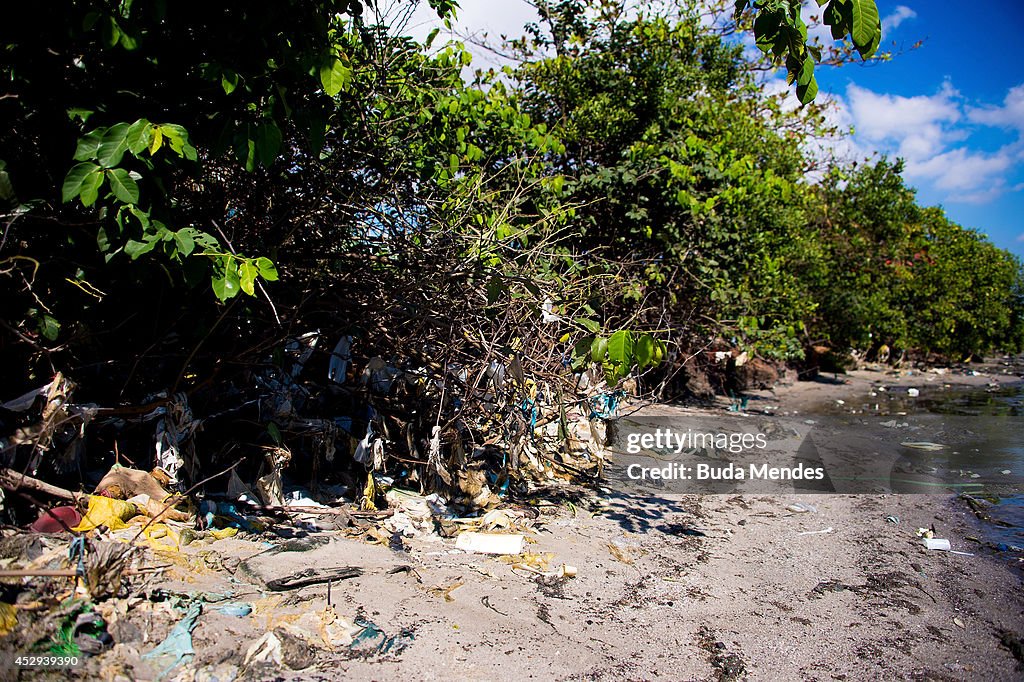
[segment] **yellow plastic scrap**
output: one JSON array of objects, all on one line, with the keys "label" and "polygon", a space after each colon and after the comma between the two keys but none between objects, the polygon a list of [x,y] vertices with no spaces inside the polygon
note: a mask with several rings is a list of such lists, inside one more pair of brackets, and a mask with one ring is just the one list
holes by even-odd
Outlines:
[{"label": "yellow plastic scrap", "polygon": [[363,499],[360,504],[361,511],[378,511],[374,501],[377,495],[376,484],[372,472],[370,472],[367,478],[367,482],[363,492]]},{"label": "yellow plastic scrap", "polygon": [[0,602],[0,636],[6,636],[17,627],[17,615],[15,607],[10,604]]},{"label": "yellow plastic scrap", "polygon": [[234,527],[228,527],[221,529],[210,529],[210,535],[217,540],[233,537],[238,534],[238,528]]},{"label": "yellow plastic scrap", "polygon": [[131,503],[124,501],[97,495],[88,495],[88,508],[80,524],[71,530],[78,532],[83,532],[92,530],[99,526],[105,526],[110,530],[120,530],[128,527],[126,522],[138,514],[136,506]]}]

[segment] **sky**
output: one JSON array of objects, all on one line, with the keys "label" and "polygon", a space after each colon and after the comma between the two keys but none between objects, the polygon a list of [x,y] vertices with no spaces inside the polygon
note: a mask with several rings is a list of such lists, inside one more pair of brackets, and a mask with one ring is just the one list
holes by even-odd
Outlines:
[{"label": "sky", "polygon": [[[997,245],[1024,257],[1024,62],[1015,53],[1018,38],[1024,31],[1024,0],[989,0],[977,5],[959,0],[877,0],[883,26],[882,49],[896,53],[888,63],[817,69],[820,97],[832,100],[830,119],[844,129],[853,129],[852,137],[834,142],[836,154],[852,159],[879,153],[904,158],[906,182],[917,190],[920,204],[942,206],[951,220],[986,234]],[[520,34],[523,23],[536,19],[533,9],[523,0],[461,0],[455,28],[460,33]],[[407,28],[420,38],[438,24],[423,2]],[[476,48],[474,66],[488,66],[493,59]],[[815,1],[806,2],[805,15],[817,14]],[[768,88],[782,89],[785,82],[775,81]],[[830,41],[826,27],[819,34]],[[918,49],[910,49],[917,41],[923,41]]]}]

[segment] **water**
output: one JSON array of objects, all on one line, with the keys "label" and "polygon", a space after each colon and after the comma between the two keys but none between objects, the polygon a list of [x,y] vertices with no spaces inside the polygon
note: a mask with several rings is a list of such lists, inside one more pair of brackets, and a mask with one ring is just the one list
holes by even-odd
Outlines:
[{"label": "water", "polygon": [[[857,414],[894,417],[897,421],[905,417],[913,421],[936,421],[936,432],[956,444],[942,453],[915,453],[922,465],[938,466],[948,471],[963,472],[967,479],[976,471],[991,476],[1008,471],[1018,478],[1024,471],[1024,382],[996,387],[949,387],[941,386],[921,388],[918,397],[911,396],[906,387],[893,387],[867,395],[822,407],[819,413],[833,415]],[[993,543],[1024,547],[1024,495],[1018,486],[989,485],[979,494],[992,521],[985,524],[985,539]],[[968,428],[962,428],[966,417],[973,417]],[[933,414],[951,419],[929,420]],[[948,423],[949,427],[944,434],[941,427]]]}]

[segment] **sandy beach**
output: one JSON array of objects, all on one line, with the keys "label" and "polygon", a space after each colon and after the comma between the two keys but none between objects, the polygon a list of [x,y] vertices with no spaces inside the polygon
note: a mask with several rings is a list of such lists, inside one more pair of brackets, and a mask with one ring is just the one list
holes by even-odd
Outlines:
[{"label": "sandy beach", "polygon": [[[114,648],[90,659],[78,675],[107,680],[157,679],[160,667],[142,655],[164,639],[181,617],[181,604],[198,597],[205,603],[193,634],[196,657],[165,680],[279,679],[440,680],[546,679],[565,680],[712,680],[1021,679],[1024,602],[1020,565],[983,547],[979,522],[966,504],[948,495],[649,495],[571,485],[551,488],[509,506],[509,516],[526,529],[526,552],[538,562],[532,567],[515,566],[506,558],[456,550],[454,540],[428,532],[374,545],[343,531],[295,532],[295,540],[274,544],[231,538],[150,557],[166,569],[133,584],[133,596],[97,604],[115,641]],[[893,394],[911,387],[1005,385],[1019,377],[996,366],[979,373],[890,375],[862,370],[836,380],[794,383],[752,395],[749,411],[797,415],[851,403],[884,385]],[[268,579],[306,569],[357,567],[355,577],[276,592],[266,589]],[[324,646],[326,631],[351,623],[373,635],[365,645]],[[959,553],[926,550],[914,530],[930,526]],[[672,416],[684,408],[649,405],[634,416]],[[270,632],[281,645],[259,661],[260,640]],[[229,605],[250,604],[253,613],[238,617]],[[727,402],[698,409],[720,415]]]},{"label": "sandy beach", "polygon": [[[234,538],[185,547],[163,574],[148,581],[139,594],[205,595],[206,603],[193,633],[195,659],[169,678],[181,680],[273,679],[472,680],[512,679],[607,680],[714,680],[1021,679],[1024,602],[1020,568],[978,546],[979,524],[968,508],[948,495],[644,495],[569,486],[511,507],[527,511],[528,552],[548,559],[537,574],[496,557],[457,551],[454,540],[427,533],[401,540],[401,548],[351,539],[338,532],[315,533],[268,551],[268,544]],[[79,674],[108,680],[149,679],[156,671],[139,657],[163,639],[181,616],[173,601],[137,597],[99,605],[116,643],[112,650],[91,660]],[[858,396],[883,383],[893,388],[952,381],[982,386],[1016,379],[995,370],[982,374],[895,376],[860,370],[837,382],[802,382],[755,395],[748,409],[805,410]],[[315,633],[330,598],[332,612],[347,622],[374,624],[387,647],[313,647],[297,635]],[[358,566],[362,575],[331,583],[272,593],[261,584],[270,575],[335,566]],[[277,661],[245,664],[247,650],[270,631],[282,642]],[[964,554],[925,550],[914,530],[929,526]],[[223,601],[251,603],[253,614],[240,618],[220,612]],[[681,408],[652,405],[639,414],[665,414]],[[577,570],[573,578],[556,574],[566,563]],[[810,511],[792,511],[795,502]]]}]

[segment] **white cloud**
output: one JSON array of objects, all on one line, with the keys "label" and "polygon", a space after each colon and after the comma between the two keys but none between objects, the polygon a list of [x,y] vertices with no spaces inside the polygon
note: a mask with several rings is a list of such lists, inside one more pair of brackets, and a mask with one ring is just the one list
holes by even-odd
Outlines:
[{"label": "white cloud", "polygon": [[950,127],[961,119],[960,107],[957,102],[958,94],[947,81],[938,93],[932,96],[904,96],[876,93],[851,83],[847,90],[850,112],[858,134],[873,143],[896,143],[895,153],[909,160],[921,160],[933,154],[959,133]]},{"label": "white cloud", "polygon": [[994,127],[1015,128],[1024,132],[1024,83],[1009,90],[1005,98],[1002,106],[988,106],[968,109],[968,118],[973,122]]},{"label": "white cloud", "polygon": [[892,31],[896,30],[905,20],[916,18],[917,14],[914,10],[904,5],[898,5],[891,14],[885,17],[881,21],[881,25],[883,37],[887,36]]},{"label": "white cloud", "polygon": [[855,129],[855,148],[868,148],[903,158],[906,163],[906,176],[920,185],[925,184],[944,194],[947,202],[984,204],[1006,193],[1020,191],[1021,184],[1010,186],[1007,181],[1024,162],[1024,143],[1020,139],[1010,140],[994,151],[981,151],[970,144],[971,124],[1024,129],[1024,85],[1011,89],[1001,106],[967,107],[959,93],[948,80],[935,95],[905,96],[874,92],[854,84],[848,85],[845,102],[837,97],[840,106],[845,107]]}]

